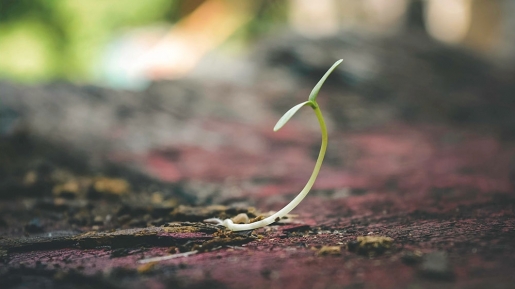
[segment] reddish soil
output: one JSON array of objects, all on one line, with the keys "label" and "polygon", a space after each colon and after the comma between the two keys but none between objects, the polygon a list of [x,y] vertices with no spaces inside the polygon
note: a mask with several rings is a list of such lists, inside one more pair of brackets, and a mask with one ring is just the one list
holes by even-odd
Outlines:
[{"label": "reddish soil", "polygon": [[[199,147],[187,146],[155,151],[142,158],[143,170],[163,180],[174,193],[168,195],[164,189],[137,186],[137,180],[128,176],[123,178],[130,186],[130,193],[117,192],[116,186],[103,191],[94,185],[96,175],[74,173],[71,179],[97,189],[96,193],[79,189],[63,197],[55,193],[58,181],[49,182],[49,194],[35,197],[29,194],[1,201],[0,219],[0,282],[3,288],[320,288],[513,288],[515,277],[515,195],[513,187],[513,161],[515,150],[513,143],[487,134],[434,126],[393,124],[367,131],[350,133],[331,132],[329,153],[314,189],[289,219],[253,232],[231,233],[199,221],[209,217],[229,217],[245,211],[252,216],[259,215],[250,205],[262,212],[281,209],[301,188],[310,172],[318,144],[317,132],[306,133],[294,123],[283,132],[273,135],[261,128],[249,128],[249,135],[268,144],[261,148],[247,151],[229,146],[208,150]],[[140,259],[179,253],[177,258],[149,264],[139,264]],[[358,243],[357,238],[363,236],[390,237],[392,242]],[[195,195],[197,206],[186,207],[190,194]],[[213,131],[226,131],[228,124],[213,125]],[[227,133],[227,137],[237,140],[238,134]],[[199,251],[183,258],[180,253]],[[210,203],[223,206],[204,206]]]}]

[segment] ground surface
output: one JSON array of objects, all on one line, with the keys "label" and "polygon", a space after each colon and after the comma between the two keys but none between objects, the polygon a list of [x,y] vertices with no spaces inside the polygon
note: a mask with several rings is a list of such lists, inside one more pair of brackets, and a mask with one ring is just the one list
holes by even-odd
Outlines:
[{"label": "ground surface", "polygon": [[[292,215],[268,227],[250,232],[231,233],[201,221],[211,217],[228,218],[245,212],[252,218],[284,207],[303,186],[311,172],[318,150],[319,138],[315,119],[307,109],[275,135],[271,130],[280,113],[307,97],[312,81],[285,78],[285,73],[269,70],[266,84],[246,87],[215,84],[161,83],[140,94],[61,84],[33,87],[0,83],[2,101],[0,131],[0,288],[447,288],[513,288],[515,280],[515,149],[509,105],[502,99],[512,91],[488,73],[473,78],[475,60],[464,57],[461,70],[471,74],[447,87],[445,73],[431,72],[434,78],[424,91],[424,98],[410,98],[412,89],[422,89],[405,81],[405,77],[421,69],[381,75],[393,78],[385,82],[366,82],[350,69],[339,72],[341,83],[334,81],[319,97],[330,126],[328,155],[313,190]],[[143,263],[139,261],[157,256],[172,256],[166,261]],[[393,98],[369,96],[393,90],[400,93]],[[412,53],[413,66],[420,61],[434,62]],[[490,102],[491,88],[504,95]],[[419,119],[403,112],[415,110],[423,116]],[[449,91],[462,96],[446,102]],[[286,95],[291,83],[301,88]],[[428,78],[414,77],[422,86]],[[280,76],[280,85],[272,78]]]},{"label": "ground surface", "polygon": [[[343,165],[339,164],[338,150],[331,153],[313,192],[295,211],[297,215],[264,229],[231,235],[221,229],[198,222],[205,218],[234,216],[243,211],[254,217],[258,212],[244,205],[252,202],[262,212],[279,209],[301,188],[305,171],[300,169],[273,179],[226,183],[212,190],[233,190],[233,199],[224,202],[241,203],[239,209],[221,206],[179,206],[180,201],[159,191],[126,193],[127,185],[122,179],[70,177],[68,191],[51,182],[53,194],[43,198],[27,197],[1,201],[2,238],[0,242],[2,249],[1,280],[6,288],[56,288],[77,286],[100,288],[243,288],[424,288],[436,286],[454,288],[511,288],[515,279],[515,199],[509,178],[510,159],[514,148],[493,138],[444,129],[396,125],[371,132],[350,134],[332,139],[341,139],[346,149],[340,153],[354,155]],[[298,144],[297,149],[279,148],[278,155],[294,155],[308,167],[312,144]],[[139,259],[178,253],[175,259],[140,265]],[[217,172],[219,162],[202,163],[202,172]],[[223,152],[196,152],[206,159],[224,157]],[[267,170],[267,164],[256,159],[251,165],[255,171]],[[360,236],[377,236],[383,239],[356,241]],[[238,168],[226,168],[233,175],[238,176]],[[181,257],[181,253],[195,250],[196,254]],[[218,178],[200,174],[197,179]],[[106,189],[99,188],[99,182],[105,182]]]}]

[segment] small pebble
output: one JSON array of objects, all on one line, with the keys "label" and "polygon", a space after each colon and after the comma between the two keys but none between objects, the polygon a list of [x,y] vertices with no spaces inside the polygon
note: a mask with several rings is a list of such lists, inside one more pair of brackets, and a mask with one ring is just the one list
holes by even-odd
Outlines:
[{"label": "small pebble", "polygon": [[424,256],[422,262],[420,269],[420,273],[422,276],[430,279],[434,279],[450,281],[454,279],[454,274],[450,265],[448,256],[445,252],[440,251],[428,253]]}]

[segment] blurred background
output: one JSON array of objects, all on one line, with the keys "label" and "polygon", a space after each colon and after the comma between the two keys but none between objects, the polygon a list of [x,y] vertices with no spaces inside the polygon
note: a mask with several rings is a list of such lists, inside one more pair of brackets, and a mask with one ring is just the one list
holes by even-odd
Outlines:
[{"label": "blurred background", "polygon": [[[339,58],[344,60],[326,83],[318,99],[325,110],[332,138],[326,171],[319,184],[323,188],[359,188],[384,185],[401,176],[407,178],[400,187],[425,191],[440,177],[446,179],[439,184],[468,184],[482,181],[470,176],[488,175],[493,178],[482,187],[507,191],[515,133],[515,2],[507,0],[276,0],[160,0],[138,1],[34,0],[28,1],[0,0],[0,130],[3,188],[6,195],[42,182],[49,188],[68,183],[71,177],[60,173],[58,178],[49,167],[63,167],[77,174],[110,175],[130,179],[137,175],[169,183],[183,182],[182,192],[192,185],[198,202],[229,203],[239,196],[244,200],[252,186],[270,185],[274,192],[289,192],[294,184],[299,187],[310,170],[319,145],[317,124],[310,112],[303,112],[281,132],[272,135],[271,129],[278,118],[293,105],[303,100],[326,70]],[[193,181],[213,184],[203,198]],[[73,190],[85,192],[84,186],[76,185]],[[228,184],[231,189],[221,190],[220,185]],[[46,181],[37,174],[48,174]]]},{"label": "blurred background", "polygon": [[[513,13],[515,6],[512,1],[500,0],[434,0],[420,1],[398,0],[389,1],[383,0],[340,0],[306,1],[301,0],[211,1],[155,0],[128,4],[122,1],[110,0],[101,2],[80,0],[66,1],[24,1],[2,0],[0,4],[0,77],[18,82],[37,82],[63,80],[125,88],[144,88],[149,81],[185,77],[209,65],[201,63],[215,59],[235,65],[243,58],[249,58],[254,46],[265,37],[286,30],[312,40],[340,36],[348,32],[371,33],[378,37],[402,33],[417,26],[434,39],[446,45],[463,47],[497,62],[513,61],[515,40]],[[211,74],[232,72],[216,71]]]}]

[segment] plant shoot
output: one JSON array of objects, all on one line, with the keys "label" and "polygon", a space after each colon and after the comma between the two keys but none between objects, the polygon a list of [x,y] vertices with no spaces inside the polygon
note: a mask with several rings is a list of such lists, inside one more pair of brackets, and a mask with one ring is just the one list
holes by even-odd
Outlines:
[{"label": "plant shoot", "polygon": [[288,204],[282,209],[268,217],[258,221],[246,224],[236,224],[230,219],[220,220],[222,219],[215,218],[204,220],[207,222],[225,226],[228,230],[236,231],[251,230],[266,226],[280,219],[292,211],[305,197],[309,192],[315,182],[318,175],[326,152],[328,140],[327,129],[322,113],[316,100],[318,94],[322,86],[328,77],[333,71],[343,60],[340,59],[327,71],[313,89],[309,96],[308,101],[306,101],[296,105],[289,110],[282,116],[274,127],[274,131],[277,131],[283,127],[298,110],[305,106],[309,106],[314,110],[320,125],[322,140],[320,151],[313,171],[307,183],[298,195]]}]

